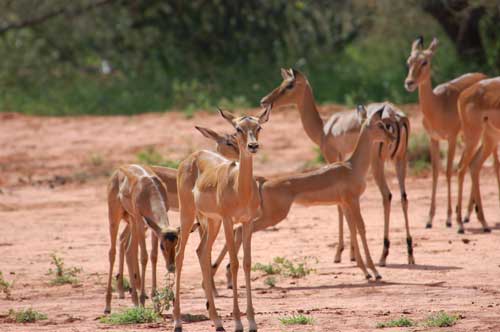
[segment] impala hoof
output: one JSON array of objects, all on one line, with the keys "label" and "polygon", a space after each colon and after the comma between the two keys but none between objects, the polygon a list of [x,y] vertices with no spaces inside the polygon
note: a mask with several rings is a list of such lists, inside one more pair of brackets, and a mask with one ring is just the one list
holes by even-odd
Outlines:
[{"label": "impala hoof", "polygon": [[379,261],[379,266],[384,267],[386,266],[386,261],[384,260],[385,261],[381,261],[383,260]]},{"label": "impala hoof", "polygon": [[223,328],[225,327],[219,326],[221,327],[217,327],[216,330],[218,332],[222,332],[225,331],[223,332],[227,331]]},{"label": "impala hoof", "polygon": [[484,229],[483,227],[483,232],[486,233],[491,233],[491,228],[489,227],[485,227]]},{"label": "impala hoof", "polygon": [[355,262],[356,261],[355,257],[351,257],[350,260],[351,262]]},{"label": "impala hoof", "polygon": [[470,220],[469,217],[466,217],[463,219],[463,223],[469,223]]},{"label": "impala hoof", "polygon": [[257,332],[257,330],[255,329],[251,329],[253,330],[249,330],[249,332]]},{"label": "impala hoof", "polygon": [[182,327],[175,327],[174,330],[174,332],[182,332],[183,331]]},{"label": "impala hoof", "polygon": [[446,227],[451,228],[452,227],[452,223],[449,221],[446,222]]},{"label": "impala hoof", "polygon": [[110,314],[111,312],[111,310],[107,308],[104,310],[104,314]]},{"label": "impala hoof", "polygon": [[414,257],[408,257],[408,264],[411,265],[415,265],[415,261]]},{"label": "impala hoof", "polygon": [[242,329],[237,329],[239,330],[235,330],[235,332],[244,332],[244,330]]},{"label": "impala hoof", "polygon": [[228,284],[227,287],[227,289],[233,289],[233,286],[230,284]]},{"label": "impala hoof", "polygon": [[432,227],[432,223],[427,223],[425,227],[427,229],[433,228]]},{"label": "impala hoof", "polygon": [[369,274],[366,274],[365,278],[368,280],[372,279],[372,278],[371,274],[367,273]]},{"label": "impala hoof", "polygon": [[459,228],[461,229],[458,229],[458,234],[464,234],[465,232],[463,228]]},{"label": "impala hoof", "polygon": [[380,275],[376,275],[375,279],[376,277],[376,280],[381,280],[382,278],[382,276]]}]

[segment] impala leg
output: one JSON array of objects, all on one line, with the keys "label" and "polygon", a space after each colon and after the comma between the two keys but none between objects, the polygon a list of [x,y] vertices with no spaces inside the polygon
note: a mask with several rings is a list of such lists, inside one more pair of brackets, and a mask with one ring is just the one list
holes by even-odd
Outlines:
[{"label": "impala leg", "polygon": [[[243,238],[242,226],[238,226],[235,230],[234,233],[235,236],[234,241],[237,254],[238,253],[242,244]],[[233,281],[232,274],[231,263],[228,263],[226,267],[226,272],[227,288],[229,289],[233,289]]]},{"label": "impala leg", "polygon": [[475,203],[474,202],[473,191],[474,193],[474,189],[471,185],[471,188],[468,205],[467,208],[465,217],[463,219],[463,223],[468,223],[470,220]]},{"label": "impala leg", "polygon": [[497,147],[496,146],[493,150],[494,169],[497,181],[499,196],[498,195],[500,201],[500,164],[497,149]]},{"label": "impala leg", "polygon": [[431,165],[432,163],[432,186],[431,203],[430,207],[428,220],[425,228],[432,228],[433,219],[435,215],[436,205],[436,194],[437,184],[439,172],[440,157],[439,150],[439,141],[435,140],[431,138],[430,141]]},{"label": "impala leg", "polygon": [[243,326],[241,322],[241,315],[238,302],[238,296],[237,277],[239,265],[236,248],[234,241],[233,230],[233,221],[229,218],[223,218],[223,224],[226,242],[226,243],[230,257],[230,262],[232,278],[233,290],[233,315],[235,326],[234,330],[237,332],[243,331]]},{"label": "impala leg", "polygon": [[143,307],[145,305],[145,301],[147,297],[145,289],[146,277],[146,271],[148,259],[148,254],[146,244],[146,238],[145,229],[142,225],[138,226],[138,237],[140,249],[141,257],[141,270],[140,281],[141,279],[140,287],[141,291],[140,298],[140,302]]},{"label": "impala leg", "polygon": [[130,239],[127,244],[126,253],[127,267],[129,271],[130,282],[132,301],[135,306],[138,306],[139,302],[137,293],[140,283],[140,276],[138,266],[138,259],[137,255],[138,249],[138,235],[136,229],[136,224],[135,220],[130,223],[130,227],[131,231]]},{"label": "impala leg", "polygon": [[249,325],[249,332],[257,332],[257,326],[255,320],[255,316],[253,304],[252,300],[251,285],[251,240],[253,231],[252,228],[252,222],[244,223],[242,229],[243,235],[243,247],[244,253],[243,266],[245,275],[245,279],[247,302],[247,310],[246,314]]},{"label": "impala leg", "polygon": [[484,232],[490,232],[491,230],[487,223],[485,219],[484,212],[480,190],[480,172],[484,162],[489,156],[496,147],[496,144],[490,137],[486,136],[484,137],[483,144],[478,151],[475,156],[471,164],[471,170],[472,186],[474,193],[474,200],[476,204],[478,221],[479,220],[483,227]]},{"label": "impala leg", "polygon": [[[344,249],[344,240],[343,231],[344,233],[343,226],[344,222],[343,221],[343,214],[342,210],[340,206],[337,207],[338,211],[338,226],[339,230],[338,235],[338,244],[334,260],[334,263],[340,263],[341,261],[341,256]],[[351,254],[351,261],[353,256]]]},{"label": "impala leg", "polygon": [[405,183],[407,164],[406,154],[403,158],[397,159],[395,164],[396,168],[396,172],[398,180],[401,196],[401,203],[405,221],[406,238],[407,246],[408,260],[408,264],[415,264],[415,261],[413,253],[413,244],[412,237],[410,231],[409,221],[408,214],[408,201],[405,187]]},{"label": "impala leg", "polygon": [[151,249],[150,256],[152,272],[152,282],[151,299],[156,295],[157,291],[157,271],[158,249],[158,245],[159,241],[157,236],[156,236],[155,232],[151,232]]},{"label": "impala leg", "polygon": [[354,251],[357,265],[362,271],[364,274],[366,279],[371,279],[372,277],[368,272],[365,265],[363,260],[361,257],[358,244],[357,237],[356,223],[355,222],[352,211],[352,208],[346,204],[342,206],[346,216],[346,218],[349,229],[350,230],[351,242],[354,247]]},{"label": "impala leg", "polygon": [[379,154],[372,153],[375,159],[373,159],[371,164],[373,176],[380,191],[383,199],[384,217],[384,230],[383,251],[379,261],[379,266],[385,266],[387,257],[389,253],[390,243],[389,237],[390,217],[390,208],[392,197],[392,195],[386,181],[384,170],[384,162],[385,160],[380,157]]},{"label": "impala leg", "polygon": [[119,271],[116,277],[117,283],[117,289],[119,294],[119,298],[122,299],[125,297],[124,288],[124,269],[125,253],[126,247],[130,238],[130,227],[127,222],[126,226],[123,230],[120,236],[120,240],[119,261]]},{"label": "impala leg", "polygon": [[464,233],[463,224],[461,224],[462,218],[461,213],[462,207],[463,185],[465,174],[472,160],[474,154],[474,150],[475,144],[468,143],[466,142],[465,149],[462,156],[460,166],[458,172],[458,185],[457,206],[456,210],[457,218],[457,223],[459,223],[458,233],[462,234]]},{"label": "impala leg", "polygon": [[108,201],[108,212],[109,224],[110,244],[110,248],[108,253],[109,265],[108,278],[106,294],[106,304],[105,308],[104,313],[111,313],[112,286],[113,270],[116,252],[116,244],[119,228],[119,224],[121,219],[123,215],[123,211],[119,205],[118,201]]},{"label": "impala leg", "polygon": [[366,236],[365,224],[361,214],[360,209],[359,200],[355,199],[352,203],[352,210],[353,218],[356,224],[356,228],[360,235],[364,249],[368,268],[372,270],[377,280],[382,279],[381,275],[378,272],[375,266],[371,257],[367,241]]},{"label": "impala leg", "polygon": [[203,276],[203,287],[207,300],[206,304],[210,319],[213,321],[217,331],[224,331],[220,317],[218,316],[214,300],[213,290],[210,284],[210,280],[212,280],[211,269],[211,251],[214,242],[220,229],[221,224],[221,220],[207,220],[205,232],[200,232],[201,240],[197,249],[197,253],[199,260]]},{"label": "impala leg", "polygon": [[[447,189],[447,215],[446,226],[451,228],[452,224],[452,218],[451,185],[451,181],[453,169],[453,162],[455,154],[456,146],[456,138],[453,138],[448,141],[447,165],[446,171]],[[459,225],[460,226],[461,222]]]},{"label": "impala leg", "polygon": [[[174,332],[182,332],[182,324],[180,308],[180,297],[181,275],[183,264],[185,249],[195,218],[194,205],[192,197],[182,197],[180,192],[179,194],[179,201],[181,202],[180,213],[181,226],[180,231],[179,242],[176,249],[175,268],[175,293],[173,313],[174,327]],[[189,201],[187,202],[183,202],[183,198]]]}]

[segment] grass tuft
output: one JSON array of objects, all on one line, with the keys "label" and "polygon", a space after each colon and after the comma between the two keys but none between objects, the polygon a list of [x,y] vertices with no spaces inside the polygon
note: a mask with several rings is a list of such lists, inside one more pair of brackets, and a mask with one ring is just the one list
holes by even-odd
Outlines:
[{"label": "grass tuft", "polygon": [[54,252],[51,256],[52,260],[51,264],[55,265],[55,271],[51,267],[48,272],[49,275],[54,275],[54,279],[51,282],[52,285],[59,285],[70,284],[74,285],[79,283],[77,276],[82,270],[81,268],[72,267],[68,269],[64,265],[64,261],[60,256],[59,258]]},{"label": "grass tuft", "polygon": [[459,319],[459,316],[455,315],[450,315],[443,311],[439,311],[439,312],[433,314],[428,317],[425,322],[425,325],[429,327],[450,327],[456,324],[456,323]]},{"label": "grass tuft", "polygon": [[14,321],[18,323],[32,323],[41,320],[45,320],[48,318],[46,314],[36,311],[31,308],[27,308],[29,309],[22,309],[18,311],[14,310],[15,309],[10,309],[8,313],[8,317]]},{"label": "grass tuft", "polygon": [[174,297],[174,293],[171,287],[167,286],[155,292],[157,293],[152,297],[153,307],[156,313],[160,315],[165,311],[169,310],[172,305],[173,305]]},{"label": "grass tuft", "polygon": [[399,327],[410,327],[415,325],[415,323],[411,320],[405,317],[401,317],[397,319],[396,319],[386,322],[381,323],[377,323],[376,328],[380,328]]},{"label": "grass tuft", "polygon": [[138,162],[143,164],[150,165],[164,166],[177,169],[180,162],[176,160],[169,160],[164,158],[154,147],[151,146],[137,153],[137,158]]},{"label": "grass tuft", "polygon": [[107,316],[101,317],[100,322],[103,323],[113,325],[140,324],[145,323],[152,323],[156,322],[160,319],[160,315],[150,308],[138,307],[134,307],[118,313],[114,313]]},{"label": "grass tuft", "polygon": [[11,299],[11,291],[13,284],[12,282],[8,282],[8,281],[4,279],[3,274],[0,270],[0,292],[4,293],[6,299]]},{"label": "grass tuft", "polygon": [[279,318],[279,321],[284,325],[312,325],[314,322],[313,318],[301,314],[297,315],[287,316]]},{"label": "grass tuft", "polygon": [[276,287],[277,281],[276,277],[272,276],[269,276],[264,280],[264,284],[272,288]]},{"label": "grass tuft", "polygon": [[302,278],[314,271],[314,269],[308,267],[306,261],[297,263],[295,264],[291,261],[283,257],[275,257],[272,263],[267,264],[257,263],[253,266],[252,271],[261,271],[268,275],[272,275],[279,274],[286,277],[298,278]]}]

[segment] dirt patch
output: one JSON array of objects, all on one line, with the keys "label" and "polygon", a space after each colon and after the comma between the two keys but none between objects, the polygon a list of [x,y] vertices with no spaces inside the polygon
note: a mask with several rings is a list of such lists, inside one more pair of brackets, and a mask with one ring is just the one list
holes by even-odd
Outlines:
[{"label": "dirt patch", "polygon": [[[171,320],[151,325],[109,327],[97,321],[103,311],[109,245],[105,197],[106,175],[120,163],[137,162],[137,152],[151,145],[164,156],[173,160],[181,159],[194,149],[213,147],[192,126],[200,125],[226,132],[230,130],[224,120],[209,113],[197,113],[193,119],[186,119],[182,114],[170,113],[122,117],[31,117],[15,114],[2,115],[0,125],[0,242],[1,270],[6,280],[13,281],[12,300],[0,299],[0,314],[5,314],[8,310],[31,307],[48,315],[49,319],[28,325],[9,323],[0,315],[1,331],[94,331],[171,330]],[[455,228],[445,228],[446,189],[441,175],[438,190],[438,208],[433,230],[424,229],[424,221],[428,212],[431,178],[409,178],[407,182],[410,218],[415,246],[416,266],[407,266],[404,226],[396,180],[391,167],[387,165],[393,196],[391,230],[391,249],[387,267],[379,269],[384,281],[376,283],[365,281],[361,272],[350,261],[346,250],[341,264],[333,264],[338,225],[336,207],[293,207],[289,216],[273,230],[255,234],[253,245],[253,262],[267,263],[277,256],[300,260],[307,256],[315,257],[314,272],[302,279],[278,278],[274,289],[268,286],[262,273],[253,272],[254,302],[260,331],[374,331],[377,323],[404,316],[421,323],[430,313],[441,310],[463,316],[455,326],[444,331],[500,331],[500,304],[498,280],[500,276],[500,225],[497,188],[491,167],[482,172],[482,189],[486,215],[494,232],[483,235],[475,218],[466,226],[466,235],[458,235]],[[262,148],[255,160],[256,173],[266,175],[296,170],[315,157],[314,146],[304,133],[297,111],[273,112],[261,135]],[[204,294],[200,286],[200,271],[195,252],[198,238],[195,234],[188,243],[183,280],[182,313],[206,315]],[[362,213],[365,219],[372,256],[377,259],[382,252],[383,219],[380,194],[371,179],[362,200]],[[70,266],[84,269],[78,276],[79,285],[51,286],[47,272],[50,267],[50,254],[56,252]],[[231,292],[225,288],[222,268],[215,279],[222,295],[215,300],[227,330],[234,327],[230,317],[232,305]],[[282,326],[278,318],[299,313],[313,317],[314,325]],[[205,331],[213,329],[210,320],[185,324],[185,331]],[[119,300],[115,294],[112,305],[114,312],[131,306],[130,298]],[[414,132],[422,129],[415,106],[409,106]],[[436,331],[421,325],[401,331]],[[244,289],[240,290],[241,309],[245,310]],[[327,106],[325,113],[343,108],[337,106]],[[214,248],[216,253],[222,245],[221,235]],[[178,223],[178,213],[171,213],[173,222]],[[240,286],[244,283],[240,274]]]}]

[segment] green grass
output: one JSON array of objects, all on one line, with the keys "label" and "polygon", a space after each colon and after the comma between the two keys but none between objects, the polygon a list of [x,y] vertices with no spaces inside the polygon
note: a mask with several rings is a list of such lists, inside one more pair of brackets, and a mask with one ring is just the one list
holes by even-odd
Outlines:
[{"label": "green grass", "polygon": [[100,322],[103,323],[113,325],[140,324],[145,323],[152,323],[156,322],[160,320],[160,315],[150,308],[139,307],[135,307],[123,311],[118,313],[114,313],[107,316],[101,317]]},{"label": "green grass", "polygon": [[459,319],[459,316],[455,315],[450,315],[443,311],[439,311],[439,312],[433,314],[428,317],[425,322],[425,325],[429,327],[450,327],[456,324],[456,323]]},{"label": "green grass", "polygon": [[276,277],[272,276],[269,276],[264,280],[264,284],[272,288],[276,287],[277,281]]},{"label": "green grass", "polygon": [[154,310],[160,315],[165,311],[169,310],[172,305],[173,305],[173,301],[175,296],[173,291],[172,288],[171,288],[167,286],[161,289],[157,290],[155,295],[154,295],[152,299],[153,305]]},{"label": "green grass", "polygon": [[137,153],[137,158],[138,162],[143,164],[150,165],[161,166],[173,168],[177,168],[180,162],[176,160],[165,159],[153,146],[145,148],[147,149],[142,150]]},{"label": "green grass", "polygon": [[252,271],[259,271],[263,272],[267,275],[274,275],[279,274],[286,277],[299,278],[303,278],[315,270],[307,266],[307,261],[295,263],[283,257],[275,257],[272,263],[267,264],[257,263],[252,267]]},{"label": "green grass", "polygon": [[279,321],[284,325],[312,325],[314,322],[313,318],[300,314],[296,315],[287,316],[279,318]]},{"label": "green grass", "polygon": [[400,318],[385,322],[379,323],[377,323],[376,328],[380,328],[399,327],[410,327],[415,325],[415,323],[411,320],[405,317],[400,317]]},{"label": "green grass", "polygon": [[54,253],[50,255],[52,260],[51,264],[55,266],[55,269],[50,268],[47,274],[55,276],[53,280],[50,281],[51,285],[59,285],[70,284],[74,285],[79,283],[77,276],[82,270],[81,268],[72,267],[70,268],[66,268],[63,258],[59,257]]},{"label": "green grass", "polygon": [[18,323],[32,323],[41,320],[45,320],[49,317],[46,314],[36,311],[31,308],[27,308],[29,309],[22,309],[18,311],[14,310],[15,309],[10,309],[8,313],[9,318]]},{"label": "green grass", "polygon": [[419,132],[421,133],[411,135],[409,141],[407,151],[407,156],[410,170],[412,174],[416,175],[420,175],[424,173],[430,169],[431,165],[430,153],[429,146],[429,141],[427,135],[423,132]]},{"label": "green grass", "polygon": [[311,160],[307,161],[302,167],[303,170],[305,170],[317,168],[325,164],[326,164],[326,160],[324,158],[321,152],[319,147],[314,147],[315,157]]},{"label": "green grass", "polygon": [[11,291],[13,284],[12,282],[8,282],[8,281],[4,279],[3,273],[0,270],[0,292],[4,293],[6,299],[10,299],[11,297]]}]

